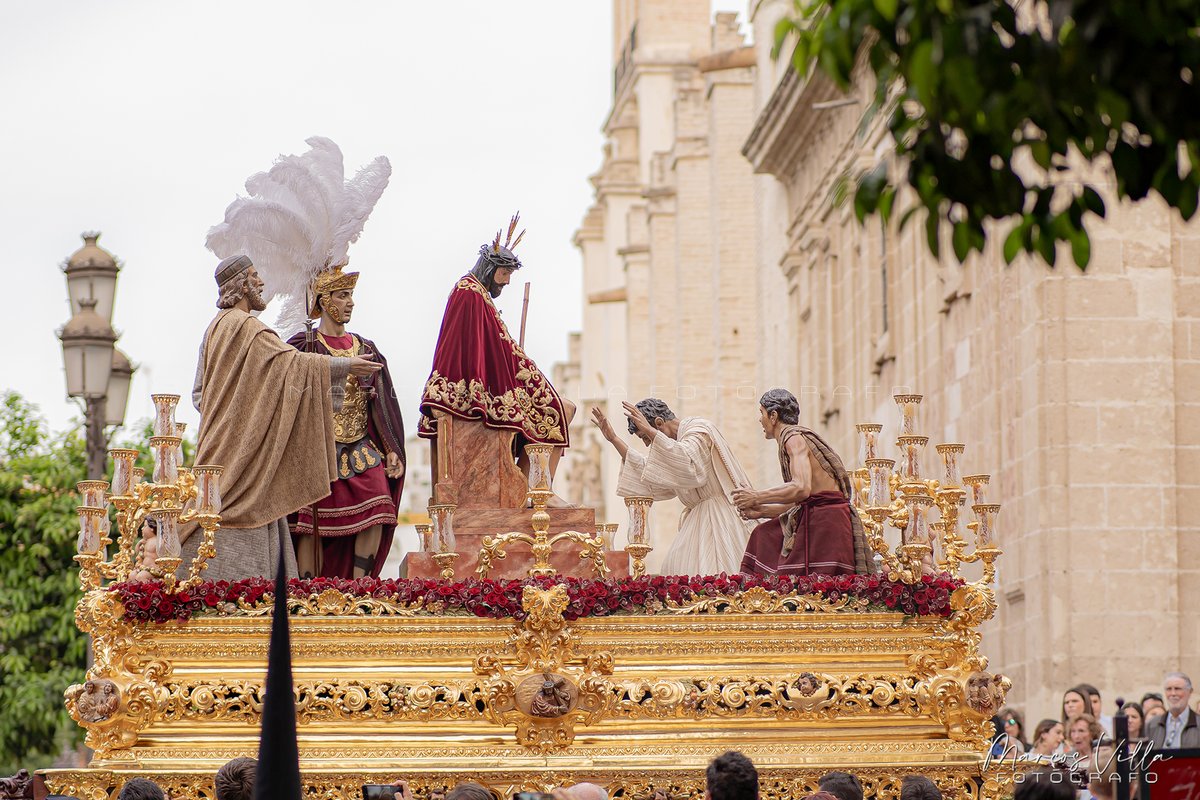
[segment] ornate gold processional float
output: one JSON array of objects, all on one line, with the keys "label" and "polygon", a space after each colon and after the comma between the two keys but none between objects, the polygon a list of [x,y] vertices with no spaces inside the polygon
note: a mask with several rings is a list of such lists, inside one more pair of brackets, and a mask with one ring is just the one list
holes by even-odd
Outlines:
[{"label": "ornate gold processional float", "polygon": [[[801,797],[830,769],[859,775],[869,796],[895,798],[905,774],[929,775],[948,798],[995,798],[1009,791],[1012,766],[987,764],[991,722],[1010,685],[979,652],[980,626],[995,613],[996,505],[985,502],[988,475],[960,476],[961,444],[937,444],[941,475],[927,479],[921,465],[928,438],[917,434],[918,395],[901,395],[897,461],[881,457],[882,424],[862,424],[854,500],[881,572],[844,577],[646,576],[648,498],[628,498],[630,578],[609,578],[604,553],[616,526],[550,535],[545,505],[550,495],[548,448],[531,447],[531,529],[486,537],[470,576],[455,575],[454,506],[435,506],[421,543],[442,569],[442,580],[293,580],[288,596],[301,763],[307,798],[359,798],[361,785],[407,778],[419,798],[470,777],[504,794],[591,781],[627,798],[701,798],[707,761],[727,749],[743,750],[758,765],[765,798]],[[51,790],[89,800],[111,799],[129,776],[151,776],[174,797],[213,798],[212,776],[229,758],[256,755],[274,583],[261,579],[215,584],[202,579],[220,521],[220,466],[182,467],[173,396],[158,395],[151,481],[137,475],[134,450],[113,450],[113,481],[81,483],[78,626],[92,637],[93,662],[82,683],[66,689],[67,706],[95,753],[88,769],[47,771]],[[529,579],[487,580],[495,560],[526,555]],[[198,557],[183,571],[178,526],[194,524],[203,538]],[[578,551],[583,577],[562,576],[549,563],[553,549]],[[137,537],[147,516],[159,527],[152,565]],[[975,562],[979,580],[966,580],[960,570]],[[110,507],[115,509],[116,545],[110,535]],[[973,519],[962,528],[968,500]]]}]

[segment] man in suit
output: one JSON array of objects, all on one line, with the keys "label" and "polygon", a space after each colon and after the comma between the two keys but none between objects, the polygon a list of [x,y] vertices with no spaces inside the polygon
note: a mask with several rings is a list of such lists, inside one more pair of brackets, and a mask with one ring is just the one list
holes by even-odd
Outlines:
[{"label": "man in suit", "polygon": [[1145,734],[1155,749],[1200,748],[1200,720],[1195,712],[1189,706],[1193,688],[1190,678],[1181,672],[1173,672],[1166,675],[1164,681],[1164,692],[1168,712],[1147,721]]}]

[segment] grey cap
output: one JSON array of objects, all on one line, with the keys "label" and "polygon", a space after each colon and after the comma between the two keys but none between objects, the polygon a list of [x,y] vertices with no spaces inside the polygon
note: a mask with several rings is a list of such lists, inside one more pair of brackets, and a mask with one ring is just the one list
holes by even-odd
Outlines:
[{"label": "grey cap", "polygon": [[218,287],[222,287],[227,282],[253,266],[251,259],[247,256],[243,254],[229,257],[221,261],[218,265],[215,272],[215,279]]}]

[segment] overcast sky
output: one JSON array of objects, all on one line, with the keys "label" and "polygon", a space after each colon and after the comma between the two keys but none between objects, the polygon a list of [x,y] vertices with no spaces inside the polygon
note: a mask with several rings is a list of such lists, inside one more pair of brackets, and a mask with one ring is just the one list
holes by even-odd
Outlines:
[{"label": "overcast sky", "polygon": [[[351,252],[351,268],[361,272],[352,328],[375,340],[391,364],[408,426],[413,425],[446,297],[455,280],[472,266],[477,249],[518,208],[529,231],[520,249],[526,266],[499,302],[515,332],[524,280],[532,281],[527,350],[545,371],[566,355],[567,334],[581,323],[580,259],[570,240],[592,198],[587,177],[600,166],[603,121],[611,102],[611,4],[602,0],[475,0],[457,3],[343,2],[55,2],[51,0],[0,6],[0,102],[3,154],[0,224],[9,325],[0,383],[34,401],[57,430],[79,413],[66,397],[58,329],[70,316],[60,263],[80,246],[82,230],[102,230],[101,244],[123,261],[113,319],[121,347],[137,365],[126,422],[151,416],[151,392],[190,393],[200,335],[215,312],[214,259],[202,243],[250,174],[267,169],[278,154],[303,152],[307,136],[324,135],[341,145],[348,174],[381,153],[394,165],[391,182]],[[181,403],[180,421],[198,422],[191,405]],[[713,1],[713,7],[743,9],[746,3]]]}]

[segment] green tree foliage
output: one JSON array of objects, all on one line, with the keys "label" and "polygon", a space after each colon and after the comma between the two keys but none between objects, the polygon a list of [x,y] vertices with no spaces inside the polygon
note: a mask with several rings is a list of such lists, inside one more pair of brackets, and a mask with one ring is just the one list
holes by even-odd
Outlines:
[{"label": "green tree foliage", "polygon": [[[86,478],[86,454],[81,425],[63,435],[52,434],[33,406],[11,391],[0,397],[0,775],[11,775],[19,768],[38,769],[50,765],[63,749],[80,743],[83,731],[66,714],[63,692],[69,685],[82,681],[86,667],[87,640],[74,624],[74,608],[80,596],[75,555],[78,529],[76,484]],[[138,465],[150,472],[153,463],[146,442],[151,434],[149,422],[142,424],[139,439],[119,445],[142,450]],[[185,457],[190,457],[191,445],[185,440]]]},{"label": "green tree foliage", "polygon": [[33,407],[14,393],[6,393],[0,402],[0,775],[12,775],[19,767],[34,768],[48,766],[62,748],[79,742],[81,732],[65,711],[63,693],[66,687],[81,680],[86,664],[86,639],[74,625],[74,607],[81,594],[73,560],[77,530],[75,483],[85,478],[86,462],[83,440],[79,431],[53,438]]},{"label": "green tree foliage", "polygon": [[[1188,220],[1196,213],[1200,190],[1200,4],[1197,0],[1046,0],[1019,4],[1014,0],[797,0],[797,15],[782,21],[776,31],[777,51],[794,41],[793,65],[805,75],[815,67],[846,89],[861,53],[878,83],[870,114],[884,112],[904,174],[890,176],[885,165],[854,177],[854,208],[860,220],[877,211],[889,218],[900,187],[911,187],[918,201],[902,213],[901,225],[924,208],[929,249],[937,256],[942,226],[949,225],[954,254],[960,261],[984,246],[989,221],[1010,220],[1011,227],[1002,250],[1009,263],[1021,252],[1035,253],[1053,267],[1057,242],[1069,243],[1076,266],[1085,269],[1091,256],[1085,221],[1091,213],[1103,218],[1106,208],[1094,185],[1055,190],[1056,177],[1068,169],[1068,160],[1111,165],[1117,196],[1137,201],[1156,194]],[[1025,155],[1041,169],[1016,168]]]}]

